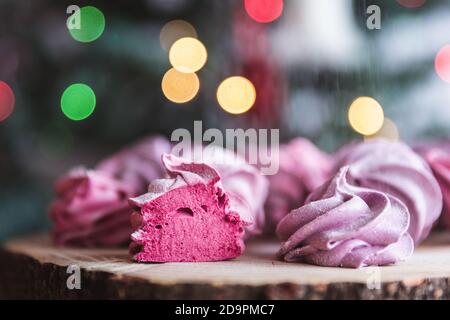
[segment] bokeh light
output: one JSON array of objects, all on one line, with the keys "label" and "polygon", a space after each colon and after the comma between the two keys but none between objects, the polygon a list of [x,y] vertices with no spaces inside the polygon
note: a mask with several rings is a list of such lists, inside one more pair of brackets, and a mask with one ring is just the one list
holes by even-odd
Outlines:
[{"label": "bokeh light", "polygon": [[188,37],[186,38],[182,38],[178,40],[174,43],[170,49],[169,54],[169,58],[170,62],[174,68],[181,72],[188,73],[192,73],[196,72],[202,68],[205,64],[207,60],[207,51],[205,47],[198,39]]},{"label": "bokeh light", "polygon": [[365,136],[366,141],[374,139],[381,138],[387,139],[393,141],[399,141],[400,137],[400,134],[397,125],[390,119],[385,117],[384,122],[382,128],[377,132],[373,135]]},{"label": "bokeh light", "polygon": [[370,97],[359,97],[350,105],[348,113],[348,119],[351,126],[355,131],[363,135],[367,136],[372,135],[379,131],[382,127],[384,122],[384,113],[383,109],[379,103],[374,99]]},{"label": "bokeh light", "polygon": [[261,23],[268,23],[273,21],[280,17],[283,11],[283,0],[245,0],[245,9],[248,15],[254,20]]},{"label": "bokeh light", "polygon": [[65,116],[72,120],[77,121],[85,119],[90,116],[93,112],[95,108],[96,104],[96,97],[94,92],[88,85],[80,83],[69,85],[64,92],[61,98],[61,109]]},{"label": "bokeh light", "polygon": [[164,25],[160,32],[160,42],[161,46],[164,50],[169,51],[172,45],[179,39],[188,37],[191,38],[197,38],[197,33],[194,27],[188,22],[184,20],[172,20]]},{"label": "bokeh light", "polygon": [[233,114],[240,114],[244,113],[250,109],[254,105],[256,98],[256,91],[254,85],[247,79],[243,77],[239,76],[235,76],[225,79],[219,86],[217,92],[217,99],[220,106],[227,112]]},{"label": "bokeh light", "polygon": [[10,86],[6,83],[2,81],[0,81],[0,122],[1,122],[7,119],[12,113],[14,109],[15,103],[15,96],[13,91]]},{"label": "bokeh light", "polygon": [[193,99],[197,94],[199,90],[200,86],[200,82],[198,76],[194,73],[183,73],[173,68],[167,71],[162,80],[162,90],[167,99],[173,102],[178,103],[185,103]]},{"label": "bokeh light", "polygon": [[409,8],[417,8],[423,6],[426,2],[426,0],[397,0],[398,3],[403,6]]},{"label": "bokeh light", "polygon": [[436,56],[435,63],[435,68],[437,73],[441,79],[445,81],[450,83],[450,45],[446,45],[445,47],[440,50]]},{"label": "bokeh light", "polygon": [[92,6],[85,6],[76,11],[69,19],[74,19],[79,18],[80,23],[77,27],[75,23],[68,25],[69,32],[73,38],[77,41],[81,42],[86,43],[94,41],[100,37],[103,33],[105,28],[105,17],[103,13],[97,8]]}]

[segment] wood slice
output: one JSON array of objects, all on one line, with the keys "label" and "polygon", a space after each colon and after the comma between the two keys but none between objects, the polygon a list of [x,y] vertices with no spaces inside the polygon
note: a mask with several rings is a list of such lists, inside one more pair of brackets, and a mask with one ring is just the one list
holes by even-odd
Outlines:
[{"label": "wood slice", "polygon": [[[450,299],[450,233],[433,235],[428,242],[418,248],[411,259],[398,265],[378,268],[347,269],[319,267],[298,263],[287,263],[276,260],[275,254],[280,245],[275,241],[257,241],[248,245],[245,255],[235,260],[219,262],[192,263],[139,264],[131,261],[125,249],[81,249],[54,247],[46,236],[36,236],[19,239],[6,243],[0,251],[0,298],[79,299],[294,299]],[[81,289],[68,290],[66,283],[69,276],[66,269],[70,265],[78,265],[81,273]]]}]

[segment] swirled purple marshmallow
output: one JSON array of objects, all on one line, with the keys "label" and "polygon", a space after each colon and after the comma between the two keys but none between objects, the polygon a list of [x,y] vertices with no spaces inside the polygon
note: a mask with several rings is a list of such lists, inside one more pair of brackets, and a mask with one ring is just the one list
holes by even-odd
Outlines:
[{"label": "swirled purple marshmallow", "polygon": [[317,189],[309,196],[305,205],[291,212],[281,220],[277,227],[277,234],[284,241],[278,254],[281,258],[289,262],[300,261],[322,266],[357,268],[365,266],[384,265],[392,264],[406,259],[412,254],[414,246],[413,241],[408,232],[409,222],[409,215],[408,210],[404,204],[396,198],[375,190],[356,186],[351,183],[350,167],[343,167],[334,178]]},{"label": "swirled purple marshmallow", "polygon": [[441,213],[442,207],[442,195],[438,183],[432,173],[430,168],[422,158],[404,143],[380,139],[363,143],[355,144],[345,149],[338,155],[337,166],[350,165],[350,174],[355,184],[362,187],[371,188],[385,193],[400,200],[408,209],[411,219],[409,231],[416,244],[424,240],[428,235]]},{"label": "swirled purple marshmallow", "polygon": [[406,145],[382,140],[373,141],[346,146],[338,155],[337,168],[342,165],[335,178],[312,193],[304,206],[294,210],[278,224],[278,234],[285,240],[279,255],[287,261],[300,260],[319,265],[332,266],[355,267],[390,264],[405,260],[413,252],[414,244],[420,242],[427,236],[440,213],[442,206],[442,195],[428,165]]}]

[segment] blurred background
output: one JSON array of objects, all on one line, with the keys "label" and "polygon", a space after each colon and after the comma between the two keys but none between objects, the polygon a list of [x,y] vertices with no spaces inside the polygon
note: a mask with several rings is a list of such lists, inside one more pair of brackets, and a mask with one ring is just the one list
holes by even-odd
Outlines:
[{"label": "blurred background", "polygon": [[[298,135],[310,138],[321,148],[330,152],[347,142],[362,137],[349,126],[348,115],[349,106],[358,96],[371,96],[379,102],[389,120],[385,122],[384,134],[407,141],[447,137],[450,131],[450,76],[446,72],[450,65],[450,53],[444,49],[450,42],[450,1],[446,0],[371,0],[298,0],[272,1],[279,4],[268,12],[275,14],[268,23],[257,22],[265,12],[252,12],[251,1],[246,7],[243,0],[176,0],[88,1],[0,0],[0,78],[8,87],[0,86],[0,96],[5,100],[10,88],[15,98],[14,109],[8,114],[0,112],[0,166],[0,241],[18,234],[46,228],[48,224],[46,209],[51,198],[53,181],[74,165],[83,164],[89,166],[126,144],[148,134],[159,133],[169,137],[174,128],[193,129],[193,120],[203,120],[203,128],[279,128],[283,142]],[[171,102],[161,89],[162,77],[171,68],[162,27],[174,19],[187,21],[208,52],[207,64],[197,72],[201,88],[191,101],[180,104]],[[256,102],[246,114],[234,115],[226,112],[218,103],[216,93],[218,85],[226,78],[235,75],[244,76],[252,82],[256,91]],[[66,23],[69,16],[66,9],[73,4],[80,6],[96,6],[105,16],[105,28],[97,40],[88,43],[77,41],[68,30]],[[86,83],[96,94],[96,110],[83,121],[74,121],[62,112],[60,102],[64,90],[73,83]],[[369,30],[367,8],[376,4],[381,10],[381,29]],[[277,16],[280,3],[285,5]]]}]

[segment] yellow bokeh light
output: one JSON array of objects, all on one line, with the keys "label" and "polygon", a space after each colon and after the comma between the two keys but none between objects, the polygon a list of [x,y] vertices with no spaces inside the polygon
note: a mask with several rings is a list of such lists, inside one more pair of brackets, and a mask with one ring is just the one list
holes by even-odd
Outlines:
[{"label": "yellow bokeh light", "polygon": [[394,122],[390,119],[385,117],[384,122],[384,123],[382,127],[379,131],[374,134],[369,136],[365,136],[365,140],[370,140],[374,139],[381,138],[387,139],[393,141],[398,141],[400,140],[400,136],[398,128]]},{"label": "yellow bokeh light", "polygon": [[162,80],[162,90],[167,99],[173,102],[178,103],[184,103],[189,101],[193,99],[197,94],[199,90],[200,86],[200,82],[198,76],[194,73],[184,73],[180,72],[173,68],[167,71]]},{"label": "yellow bokeh light", "polygon": [[234,114],[240,114],[244,113],[250,109],[254,105],[256,98],[256,91],[254,85],[247,79],[243,77],[237,76],[226,78],[219,86],[217,92],[217,99],[220,106],[227,112]]},{"label": "yellow bokeh light", "polygon": [[379,103],[374,99],[370,97],[359,97],[352,103],[349,109],[348,114],[348,119],[352,128],[357,132],[363,135],[367,136],[372,135],[379,131],[382,127],[384,122],[384,113],[383,109]]},{"label": "yellow bokeh light", "polygon": [[182,38],[188,37],[193,38],[197,38],[197,33],[194,27],[188,22],[184,20],[172,20],[164,25],[160,32],[160,41],[161,47],[168,52],[173,43]]},{"label": "yellow bokeh light", "polygon": [[187,73],[191,73],[196,72],[202,68],[205,64],[207,60],[207,51],[204,45],[197,39],[189,37],[178,39],[171,47],[169,53],[169,58],[170,62],[174,68],[181,72]]}]

